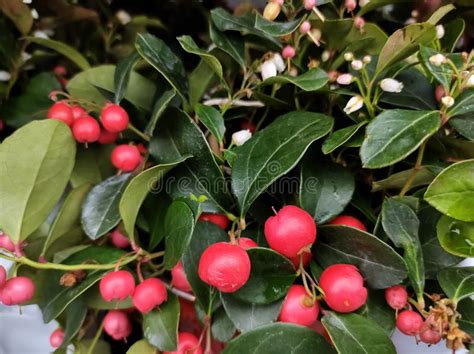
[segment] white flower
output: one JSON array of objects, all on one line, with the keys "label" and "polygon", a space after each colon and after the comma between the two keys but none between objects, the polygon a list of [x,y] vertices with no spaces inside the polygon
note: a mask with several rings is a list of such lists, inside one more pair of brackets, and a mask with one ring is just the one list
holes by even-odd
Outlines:
[{"label": "white flower", "polygon": [[343,85],[349,85],[352,81],[354,76],[348,73],[344,73],[344,74],[339,75],[336,80],[338,84]]},{"label": "white flower", "polygon": [[445,30],[443,25],[438,25],[435,27],[436,31],[436,37],[439,39],[443,38],[445,34]]},{"label": "white flower", "polygon": [[261,64],[260,69],[263,81],[271,77],[273,77],[277,75],[277,68],[275,64],[272,60],[266,60]]},{"label": "white flower", "polygon": [[415,24],[417,22],[415,18],[411,17],[407,19],[404,24],[406,25]]},{"label": "white flower", "polygon": [[352,68],[357,71],[362,69],[364,65],[362,61],[360,60],[353,60],[351,63]]},{"label": "white flower", "polygon": [[455,102],[453,97],[449,96],[445,96],[441,98],[441,101],[443,105],[449,108],[449,107],[453,106]]},{"label": "white flower", "polygon": [[119,10],[115,15],[118,20],[121,23],[119,24],[125,25],[129,23],[131,21],[131,17],[129,13],[123,10]]},{"label": "white flower", "polygon": [[324,51],[323,52],[321,56],[321,60],[324,62],[328,61],[330,57],[330,52],[326,50]]},{"label": "white flower", "polygon": [[32,0],[23,0],[22,2],[25,4],[31,4],[32,2]]},{"label": "white flower", "polygon": [[21,55],[22,61],[25,62],[31,58],[32,56],[32,55],[26,52],[22,52]]},{"label": "white flower", "polygon": [[31,9],[31,15],[33,19],[37,20],[39,17],[39,15],[36,9],[32,8],[34,9]]},{"label": "white flower", "polygon": [[470,75],[466,83],[466,86],[469,87],[474,87],[474,73]]},{"label": "white flower", "polygon": [[33,36],[37,38],[49,39],[49,38],[48,34],[45,31],[37,30],[35,32],[34,30]]},{"label": "white flower", "polygon": [[364,7],[366,5],[371,1],[369,0],[359,0],[359,5],[360,7]]},{"label": "white flower", "polygon": [[367,55],[362,58],[364,59],[362,59],[364,64],[368,64],[371,63],[371,56]]},{"label": "white flower", "polygon": [[400,93],[402,90],[404,86],[402,82],[396,80],[391,78],[388,78],[381,80],[380,85],[383,91],[387,92],[396,93]]},{"label": "white flower", "polygon": [[355,95],[357,96],[352,97],[347,103],[344,109],[344,111],[346,114],[350,114],[362,108],[364,103],[363,101],[363,97],[359,95]]},{"label": "white flower", "polygon": [[344,59],[347,61],[352,61],[354,58],[354,56],[352,52],[348,52],[344,53]]},{"label": "white flower", "polygon": [[240,146],[244,144],[246,142],[252,137],[252,133],[247,129],[243,130],[241,130],[236,132],[232,134],[232,141],[236,146]]},{"label": "white flower", "polygon": [[270,59],[275,65],[278,72],[282,72],[285,70],[286,66],[285,62],[282,57],[279,53],[274,53],[273,57]]},{"label": "white flower", "polygon": [[438,54],[431,56],[429,59],[429,61],[432,65],[436,66],[440,66],[444,63],[446,62],[446,58],[444,55],[440,54]]},{"label": "white flower", "polygon": [[0,81],[9,81],[11,77],[11,74],[9,72],[5,71],[0,71]]}]

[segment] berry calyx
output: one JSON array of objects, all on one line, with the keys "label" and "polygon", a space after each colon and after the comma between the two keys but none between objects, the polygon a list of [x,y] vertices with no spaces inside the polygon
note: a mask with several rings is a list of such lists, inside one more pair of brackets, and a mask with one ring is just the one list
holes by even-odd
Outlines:
[{"label": "berry calyx", "polygon": [[292,285],[289,290],[287,295],[283,303],[279,317],[279,321],[293,323],[308,326],[317,320],[319,312],[318,302],[310,297],[302,285]]},{"label": "berry calyx", "polygon": [[200,221],[207,221],[212,223],[218,226],[222,229],[226,230],[228,226],[230,221],[229,220],[225,214],[213,213],[202,213],[199,218]]},{"label": "berry calyx", "polygon": [[99,289],[102,297],[107,301],[111,301],[115,300],[120,301],[125,299],[128,297],[133,295],[135,288],[135,282],[134,278],[130,272],[122,270],[117,270],[119,271],[114,271],[107,274],[102,278],[99,284]]},{"label": "berry calyx", "polygon": [[136,288],[132,300],[133,305],[142,313],[145,314],[151,311],[157,306],[161,305],[168,297],[166,288],[163,283],[159,279],[155,278],[149,278],[140,283]]},{"label": "berry calyx", "polygon": [[284,207],[274,216],[268,218],[265,223],[264,230],[266,239],[271,248],[277,251],[287,257],[296,257],[303,249],[308,248],[315,242],[317,233],[316,224],[311,216],[305,211],[295,206],[290,205]]},{"label": "berry calyx", "polygon": [[33,298],[35,291],[35,286],[31,279],[27,277],[23,276],[19,276],[12,278],[8,279],[0,291],[0,299],[3,304],[7,306],[16,305],[20,305],[25,303],[29,301]]},{"label": "berry calyx", "polygon": [[104,129],[101,129],[101,131],[98,140],[99,143],[104,145],[107,144],[113,144],[117,139],[119,135],[116,133],[110,132]]},{"label": "berry calyx", "polygon": [[[310,264],[312,257],[312,253],[310,252],[304,251],[302,254],[302,259],[303,267],[305,268]],[[300,264],[300,255],[297,255],[297,256],[289,258],[297,270],[299,268]]]},{"label": "berry calyx", "polygon": [[110,310],[105,316],[103,320],[104,329],[106,333],[110,335],[113,339],[118,340],[124,339],[129,336],[132,330],[132,326],[128,317],[123,311],[114,310]]},{"label": "berry calyx", "polygon": [[71,109],[72,113],[75,120],[84,116],[87,116],[87,112],[80,106],[78,105],[74,105],[70,107],[72,108]]},{"label": "berry calyx", "polygon": [[1,234],[0,237],[0,248],[2,248],[8,251],[13,252],[15,251],[15,246],[7,234]]},{"label": "berry calyx", "polygon": [[199,344],[199,340],[196,336],[191,333],[187,332],[178,332],[178,346],[177,351],[169,352],[163,352],[163,354],[202,354],[203,350]]},{"label": "berry calyx", "polygon": [[386,289],[385,292],[385,298],[388,305],[392,308],[396,310],[399,310],[403,308],[407,305],[408,299],[408,295],[407,291],[405,287],[401,285],[397,285]]},{"label": "berry calyx", "polygon": [[439,332],[436,330],[430,327],[428,324],[424,323],[421,328],[419,335],[420,340],[425,343],[431,345],[436,344],[440,342],[442,338]]},{"label": "berry calyx", "polygon": [[2,266],[0,264],[0,288],[1,288],[5,285],[7,278],[7,274],[6,269]]},{"label": "berry calyx", "polygon": [[100,135],[100,127],[96,120],[89,116],[83,116],[76,119],[73,124],[72,128],[72,132],[74,137],[78,142],[83,143],[90,143],[94,142],[98,140]]},{"label": "berry calyx", "polygon": [[171,283],[174,287],[183,291],[187,291],[188,292],[192,290],[184,270],[182,263],[182,261],[179,261],[173,268],[171,271],[172,280]]},{"label": "berry calyx", "polygon": [[110,238],[113,245],[118,248],[122,249],[126,248],[130,246],[130,242],[128,237],[127,237],[117,228],[110,234]]},{"label": "berry calyx", "polygon": [[412,336],[419,334],[423,325],[423,320],[422,316],[418,313],[414,311],[410,310],[406,310],[399,313],[396,320],[396,327],[403,333],[407,335]]},{"label": "berry calyx", "polygon": [[245,237],[240,237],[239,242],[239,246],[245,250],[252,248],[258,247],[258,244],[253,240],[249,238]]},{"label": "berry calyx", "polygon": [[104,128],[110,132],[114,132],[116,133],[124,131],[128,126],[129,122],[129,118],[128,114],[121,106],[114,104],[108,104],[101,110],[100,120]]},{"label": "berry calyx", "polygon": [[60,101],[53,104],[48,111],[47,116],[48,118],[62,121],[68,125],[68,126],[72,126],[74,119],[73,113],[70,106],[64,101]]},{"label": "berry calyx", "polygon": [[348,215],[339,215],[328,223],[330,225],[341,225],[356,228],[362,231],[367,232],[367,229],[365,225],[358,219],[352,216]]},{"label": "berry calyx", "polygon": [[286,45],[282,51],[282,57],[285,59],[290,59],[294,57],[296,53],[295,49],[291,45]]},{"label": "berry calyx", "polygon": [[142,160],[142,156],[140,154],[138,150],[135,146],[131,145],[122,144],[115,147],[112,152],[111,159],[112,163],[116,168],[125,172],[129,172],[132,171],[138,167]]},{"label": "berry calyx", "polygon": [[65,333],[64,332],[61,328],[57,328],[56,330],[52,332],[49,339],[50,345],[54,348],[59,348],[62,344],[64,340]]},{"label": "berry calyx", "polygon": [[239,246],[224,242],[219,242],[209,246],[202,254],[199,262],[198,275],[204,282],[215,287],[222,292],[229,293],[234,292],[241,288],[249,279],[251,266],[249,257],[246,251]]},{"label": "berry calyx", "polygon": [[324,293],[324,300],[331,309],[343,313],[348,313],[356,310],[366,303],[368,293],[363,284],[363,278],[354,265],[348,264],[336,264],[331,266],[330,266],[323,271],[320,278],[320,286]]}]

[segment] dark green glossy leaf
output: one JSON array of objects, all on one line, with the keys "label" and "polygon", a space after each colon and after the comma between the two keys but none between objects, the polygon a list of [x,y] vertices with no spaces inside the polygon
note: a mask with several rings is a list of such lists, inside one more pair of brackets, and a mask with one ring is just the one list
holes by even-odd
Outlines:
[{"label": "dark green glossy leaf", "polygon": [[213,43],[219,48],[228,54],[229,54],[231,58],[235,60],[241,67],[245,67],[245,45],[244,41],[241,36],[233,33],[219,31],[213,24],[210,24],[210,36]]},{"label": "dark green glossy leaf", "polygon": [[273,250],[265,248],[251,248],[247,250],[251,263],[251,272],[250,277],[245,285],[232,295],[236,298],[250,303],[263,304],[268,304],[284,297],[292,284],[296,278],[295,268],[289,260]]},{"label": "dark green glossy leaf", "polygon": [[210,86],[214,83],[218,82],[215,75],[210,67],[202,60],[201,60],[196,68],[190,73],[189,78],[189,97],[190,107],[194,107],[201,99]]},{"label": "dark green glossy leaf", "polygon": [[370,290],[369,293],[366,304],[363,305],[357,312],[358,314],[371,320],[379,325],[385,332],[389,336],[392,334],[395,327],[395,318],[394,314],[393,309],[389,307],[385,299],[385,291],[383,290],[378,291]]},{"label": "dark green glossy leaf", "polygon": [[447,52],[453,52],[459,40],[462,36],[465,30],[465,21],[461,18],[457,18],[443,25],[445,29],[445,34],[441,41],[443,48],[445,48]]},{"label": "dark green glossy leaf", "polygon": [[161,192],[157,194],[149,194],[145,201],[143,206],[144,210],[144,215],[147,220],[150,227],[150,234],[149,249],[152,250],[161,242],[164,237],[164,228],[166,213],[168,209],[172,202],[171,198],[164,192]]},{"label": "dark green glossy leaf", "polygon": [[143,327],[143,333],[144,337],[149,343],[162,351],[173,351],[177,349],[178,339],[178,328],[180,312],[180,306],[177,298],[173,293],[168,293],[168,300],[162,304],[159,308],[152,311],[145,315],[144,314]]},{"label": "dark green glossy leaf", "polygon": [[213,338],[214,338],[221,342],[225,343],[232,339],[236,331],[236,329],[232,321],[231,321],[223,307],[219,307],[212,315],[212,324],[211,329]]},{"label": "dark green glossy leaf", "polygon": [[449,120],[449,124],[459,133],[466,138],[472,141],[474,141],[474,121],[472,118],[472,114],[466,114],[464,115],[458,116]]},{"label": "dark green glossy leaf", "polygon": [[471,88],[464,91],[457,97],[453,106],[448,109],[447,114],[450,117],[458,116],[474,112],[474,89]]},{"label": "dark green glossy leaf", "polygon": [[131,174],[127,173],[117,176],[112,176],[94,187],[88,194],[83,204],[81,217],[83,228],[88,237],[94,240],[102,236],[108,232],[118,224],[120,220],[119,208],[119,204],[121,197],[126,185],[130,178]]},{"label": "dark green glossy leaf", "polygon": [[[372,192],[375,192],[387,189],[402,189],[405,184],[407,180],[412,174],[416,169],[413,168],[406,170],[395,173],[382,180],[372,182]],[[411,184],[410,189],[429,184],[435,178],[435,174],[428,168],[425,166],[418,170]]]},{"label": "dark green glossy leaf", "polygon": [[363,275],[368,285],[373,288],[378,289],[383,289],[402,282],[406,277],[406,265],[402,258],[387,244],[376,237],[366,232],[346,226],[327,225],[318,228],[318,235],[315,253],[319,263],[326,267],[333,264],[343,263],[347,263],[356,265]]},{"label": "dark green glossy leaf", "polygon": [[161,95],[156,101],[154,105],[151,117],[145,129],[144,133],[149,135],[153,135],[155,128],[156,124],[161,116],[168,106],[176,96],[176,91],[172,90],[165,90]]},{"label": "dark green glossy leaf", "polygon": [[463,299],[474,295],[474,267],[464,267],[462,268],[450,268],[442,270],[438,275],[438,280],[441,287],[448,297],[452,299],[455,302],[461,301]]},{"label": "dark green glossy leaf", "polygon": [[61,346],[63,348],[67,347],[67,346],[76,335],[79,331],[86,317],[88,309],[86,305],[81,301],[76,300],[68,306],[65,312],[66,318],[66,322],[64,330],[64,337],[63,342]]},{"label": "dark green glossy leaf", "polygon": [[97,184],[116,173],[116,168],[112,165],[110,157],[113,145],[103,145],[101,146],[90,146],[87,148],[78,148],[76,156],[76,161],[71,176],[70,181],[73,188],[76,188],[85,184]]},{"label": "dark green glossy leaf", "polygon": [[224,139],[225,129],[224,119],[218,110],[212,107],[201,104],[197,104],[195,107],[195,111],[199,119],[205,126],[216,138],[220,143]]},{"label": "dark green glossy leaf", "polygon": [[266,20],[263,16],[258,13],[257,12],[254,25],[256,29],[260,30],[269,35],[276,37],[285,36],[290,34],[294,32],[299,26],[302,21],[301,18],[295,20],[284,22],[270,21]]},{"label": "dark green glossy leaf", "polygon": [[306,71],[304,74],[298,76],[284,75],[280,75],[269,78],[262,82],[261,86],[272,85],[276,83],[281,84],[292,84],[300,88],[304,91],[315,91],[323,87],[328,81],[328,76],[326,72],[318,68],[317,68]]},{"label": "dark green glossy leaf", "polygon": [[386,333],[377,323],[369,319],[356,314],[340,314],[333,312],[328,312],[322,319],[322,323],[327,330],[335,346],[339,353],[364,354],[377,354],[381,353],[392,354],[396,354],[395,346]]},{"label": "dark green glossy leaf", "polygon": [[328,154],[332,152],[339,147],[345,143],[353,136],[354,136],[361,127],[368,122],[362,122],[357,124],[346,127],[333,132],[327,137],[322,146],[322,151],[324,154]]},{"label": "dark green glossy leaf", "polygon": [[437,233],[440,244],[446,251],[454,255],[462,257],[474,257],[474,222],[465,222],[454,219],[444,215],[439,220],[437,226]]},{"label": "dark green glossy leaf", "polygon": [[414,111],[397,109],[385,111],[379,115],[368,125],[365,138],[360,150],[360,154],[364,167],[369,168],[379,168],[391,165],[403,159],[418,148],[422,143],[438,130],[440,123],[440,114],[436,111]]},{"label": "dark green glossy leaf", "polygon": [[427,75],[432,75],[435,79],[439,83],[447,90],[450,86],[451,80],[453,75],[453,71],[450,65],[444,65],[436,66],[430,63],[429,58],[435,55],[440,54],[440,52],[433,49],[429,47],[421,45],[419,53],[420,60],[423,65],[426,69]]},{"label": "dark green glossy leaf", "polygon": [[458,321],[460,325],[461,329],[465,331],[471,335],[471,337],[474,336],[474,300],[470,299],[471,298],[466,298],[457,305],[457,311],[461,314],[461,318]]},{"label": "dark green glossy leaf", "polygon": [[132,72],[134,67],[140,59],[140,55],[135,51],[128,56],[124,58],[118,62],[115,68],[114,77],[114,83],[115,91],[114,102],[118,104],[120,103],[124,96],[128,86],[131,72]]}]

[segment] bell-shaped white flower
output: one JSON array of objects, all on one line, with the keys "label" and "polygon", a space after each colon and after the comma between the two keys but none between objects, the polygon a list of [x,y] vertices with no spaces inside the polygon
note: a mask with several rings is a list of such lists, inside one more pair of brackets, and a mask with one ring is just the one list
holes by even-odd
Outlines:
[{"label": "bell-shaped white flower", "polygon": [[443,105],[449,108],[450,107],[454,105],[455,101],[453,97],[449,96],[445,96],[441,98],[441,101]]},{"label": "bell-shaped white flower", "polygon": [[380,86],[383,91],[387,92],[396,93],[400,93],[404,87],[403,83],[397,80],[391,78],[387,78],[382,80],[381,79]]},{"label": "bell-shaped white flower", "polygon": [[474,87],[474,73],[471,73],[469,77],[466,82],[466,86],[469,87]]},{"label": "bell-shaped white flower", "polygon": [[348,52],[344,53],[344,59],[347,61],[352,61],[354,58],[354,56],[352,52]]},{"label": "bell-shaped white flower", "polygon": [[9,72],[5,71],[0,71],[0,82],[2,82],[9,81],[11,77],[11,74]]},{"label": "bell-shaped white flower", "polygon": [[37,38],[49,39],[48,33],[45,31],[39,30],[37,30],[33,32],[33,36]]},{"label": "bell-shaped white flower", "polygon": [[39,14],[36,9],[33,8],[30,10],[32,18],[35,20],[39,19]]},{"label": "bell-shaped white flower", "polygon": [[363,57],[363,63],[366,64],[370,64],[372,60],[371,57],[372,56],[367,55]]},{"label": "bell-shaped white flower", "polygon": [[436,66],[440,66],[445,63],[447,59],[446,58],[444,55],[437,53],[439,54],[434,55],[429,58],[429,62],[433,65]]},{"label": "bell-shaped white flower", "polygon": [[352,68],[357,71],[361,70],[363,68],[364,64],[361,60],[353,60],[351,63]]},{"label": "bell-shaped white flower", "polygon": [[277,75],[277,68],[275,64],[272,60],[266,60],[261,64],[260,69],[263,81],[271,77],[273,77]]},{"label": "bell-shaped white flower", "polygon": [[232,141],[234,145],[239,146],[243,145],[246,142],[252,137],[252,134],[249,129],[245,129],[236,132],[232,134]]},{"label": "bell-shaped white flower", "polygon": [[363,97],[359,95],[355,95],[357,96],[352,97],[347,103],[344,109],[344,111],[346,114],[350,114],[362,108],[364,104]]},{"label": "bell-shaped white flower", "polygon": [[278,72],[280,73],[284,71],[286,67],[285,61],[283,60],[282,56],[278,53],[274,53],[272,58],[270,60],[275,64],[277,71]]},{"label": "bell-shaped white flower", "polygon": [[132,19],[130,14],[127,12],[123,10],[119,10],[115,15],[118,20],[120,23],[120,24],[124,25],[128,24],[131,20]]},{"label": "bell-shaped white flower", "polygon": [[348,73],[344,73],[344,74],[339,75],[336,80],[338,84],[343,85],[347,85],[351,84],[351,83],[353,79],[353,75],[352,75]]},{"label": "bell-shaped white flower", "polygon": [[435,27],[436,33],[436,37],[439,39],[443,38],[445,34],[445,30],[443,25],[438,25]]}]

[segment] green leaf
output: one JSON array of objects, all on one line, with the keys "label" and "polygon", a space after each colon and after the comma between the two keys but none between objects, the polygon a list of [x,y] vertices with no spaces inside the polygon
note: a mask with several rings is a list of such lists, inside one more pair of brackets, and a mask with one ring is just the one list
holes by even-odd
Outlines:
[{"label": "green leaf", "polygon": [[450,65],[444,65],[436,66],[430,63],[429,59],[430,57],[439,54],[443,54],[438,51],[426,46],[420,45],[419,55],[421,63],[425,66],[428,75],[432,75],[444,88],[449,89],[451,81],[453,75],[453,71]]},{"label": "green leaf", "polygon": [[249,207],[255,200],[270,184],[293,168],[298,162],[311,143],[328,133],[332,129],[333,119],[322,114],[309,112],[290,112],[278,118],[267,127],[257,133],[243,145],[235,149],[237,156],[233,167],[232,180],[232,189],[240,205],[241,215],[245,215]]},{"label": "green leaf", "polygon": [[216,76],[209,66],[202,60],[201,60],[196,68],[190,73],[189,78],[189,103],[190,107],[194,107],[201,99],[204,95],[210,86],[214,83],[218,83]]},{"label": "green leaf", "polygon": [[[376,192],[387,189],[402,189],[410,175],[412,175],[415,171],[415,167],[410,169],[406,170],[395,173],[384,179],[372,182],[372,192]],[[424,165],[422,168],[418,170],[410,186],[410,189],[429,184],[435,178],[435,174],[431,170]]]},{"label": "green leaf", "polygon": [[336,348],[339,353],[364,354],[376,354],[380,353],[389,354],[396,354],[395,346],[381,327],[375,322],[369,319],[356,314],[339,314],[334,312],[328,311],[326,315],[322,318],[322,322],[329,334]]},{"label": "green leaf", "polygon": [[257,13],[255,19],[254,27],[258,30],[260,30],[265,33],[271,36],[276,37],[285,36],[290,34],[297,30],[299,26],[302,21],[302,18],[290,21],[284,22],[270,21],[266,20],[263,16]]},{"label": "green leaf", "polygon": [[225,311],[223,307],[219,307],[212,315],[212,324],[211,329],[213,338],[214,338],[221,342],[225,343],[232,339],[236,331],[236,329],[233,323],[228,316]]},{"label": "green leaf", "polygon": [[145,129],[144,133],[149,135],[153,135],[156,125],[159,119],[168,106],[172,101],[176,95],[176,91],[172,90],[165,90],[161,95],[156,101],[154,105],[152,114],[148,124]]},{"label": "green leaf", "polygon": [[250,277],[246,284],[237,291],[233,293],[233,297],[249,303],[264,304],[268,304],[280,299],[286,295],[289,288],[296,278],[296,274],[293,264],[287,258],[272,250],[267,248],[251,248],[247,250],[251,263],[251,270]]},{"label": "green leaf", "polygon": [[180,306],[177,297],[171,293],[168,293],[168,300],[162,304],[159,308],[152,311],[144,316],[143,325],[143,334],[148,343],[162,351],[174,351],[177,349],[178,341],[178,328],[180,312]]},{"label": "green leaf", "polygon": [[102,145],[100,146],[88,146],[88,148],[83,148],[79,147],[76,156],[76,161],[72,172],[70,181],[73,188],[76,188],[85,184],[97,184],[117,172],[115,168],[112,164],[110,156],[114,145]]},{"label": "green leaf", "polygon": [[328,76],[326,72],[318,68],[308,70],[308,71],[303,74],[298,76],[284,75],[280,75],[269,78],[262,82],[261,86],[272,85],[276,83],[281,84],[292,84],[300,88],[305,91],[315,91],[323,87],[328,81]]},{"label": "green leaf", "polygon": [[231,341],[224,350],[222,354],[271,354],[280,353],[303,354],[309,353],[316,354],[331,354],[336,353],[325,338],[310,329],[306,327],[285,323],[275,323],[269,325],[260,327],[256,329],[240,335]]},{"label": "green leaf", "polygon": [[368,122],[360,122],[360,123],[343,128],[333,132],[327,137],[322,146],[322,152],[325,154],[329,154],[352,138],[362,126],[363,126]]},{"label": "green leaf", "polygon": [[136,342],[127,350],[126,354],[157,354],[157,349],[153,347],[148,343],[146,339],[143,339]]},{"label": "green leaf", "polygon": [[431,23],[431,24],[435,25],[448,13],[455,9],[455,6],[452,4],[447,4],[447,5],[439,7],[430,17],[427,21],[427,23]]},{"label": "green leaf", "polygon": [[70,60],[80,68],[80,69],[85,70],[90,69],[90,65],[86,58],[79,52],[74,48],[62,42],[50,39],[34,37],[26,37],[25,39],[30,42],[35,43],[53,50],[61,54]]},{"label": "green leaf", "polygon": [[395,5],[405,3],[410,3],[415,1],[413,0],[370,0],[370,1],[366,3],[363,7],[362,6],[357,14],[357,16],[361,16],[369,12],[389,4]]},{"label": "green leaf", "polygon": [[33,24],[33,20],[30,8],[20,0],[0,0],[0,10],[15,24],[16,28],[20,31],[22,35],[27,35],[30,31]]},{"label": "green leaf", "polygon": [[471,297],[474,293],[474,267],[465,267],[461,268],[450,268],[442,270],[438,275],[438,280],[441,287],[448,297],[452,299],[456,303],[460,301],[465,298]]},{"label": "green leaf", "polygon": [[107,233],[119,223],[120,219],[119,208],[119,204],[121,197],[126,185],[129,180],[131,175],[129,173],[116,176],[112,176],[94,187],[88,194],[83,204],[81,217],[83,228],[88,237],[95,240]]},{"label": "green leaf", "polygon": [[120,60],[115,68],[114,77],[114,85],[115,89],[114,102],[118,105],[123,98],[129,83],[130,75],[133,70],[134,66],[139,62],[140,56],[138,52],[134,52],[126,57]]},{"label": "green leaf", "polygon": [[447,114],[449,117],[453,117],[463,115],[468,113],[472,114],[474,111],[474,89],[471,88],[464,91],[457,97],[453,106],[448,109]]},{"label": "green leaf", "polygon": [[104,340],[99,340],[96,342],[93,341],[93,339],[88,339],[86,340],[84,339],[77,343],[77,349],[74,350],[78,353],[103,354],[111,354],[110,344]]},{"label": "green leaf", "polygon": [[211,287],[204,283],[198,276],[198,266],[201,255],[207,247],[214,243],[228,241],[228,237],[224,231],[217,226],[209,222],[198,222],[195,227],[191,241],[183,257],[182,262],[187,278],[198,301],[205,311],[211,306],[211,300],[213,296],[211,293]]},{"label": "green leaf", "polygon": [[357,310],[357,313],[362,316],[367,318],[376,323],[383,329],[388,336],[391,336],[395,327],[395,317],[392,309],[388,305],[385,298],[385,290],[378,291],[370,290],[368,296],[367,301],[361,308]]},{"label": "green leaf", "polygon": [[446,251],[457,256],[464,257],[474,257],[474,222],[465,222],[454,219],[444,215],[439,220],[437,226],[437,233],[440,244]]},{"label": "green leaf", "polygon": [[451,21],[447,23],[443,24],[445,30],[445,34],[441,41],[442,44],[446,51],[450,53],[454,51],[457,43],[464,33],[466,25],[464,20],[461,18],[456,18]]},{"label": "green leaf", "polygon": [[66,318],[66,322],[64,330],[64,338],[61,347],[66,348],[67,346],[76,335],[79,331],[86,317],[88,309],[82,301],[76,300],[68,306],[65,312]]},{"label": "green leaf", "polygon": [[259,327],[272,323],[276,321],[281,310],[281,307],[283,303],[283,299],[267,304],[263,304],[249,303],[238,299],[231,294],[221,293],[221,300],[227,314],[237,329],[242,332],[247,332]]},{"label": "green leaf", "polygon": [[172,203],[169,207],[165,217],[164,230],[166,252],[164,258],[164,265],[165,269],[170,270],[178,263],[188,247],[194,230],[195,222],[195,218],[193,212],[186,202],[178,199],[172,202]]},{"label": "green leaf", "polygon": [[466,298],[457,305],[457,311],[462,315],[458,321],[460,325],[461,329],[465,331],[471,335],[471,337],[474,336],[474,301],[470,298]]},{"label": "green leaf", "polygon": [[245,67],[245,44],[243,38],[237,34],[221,32],[211,23],[210,26],[210,37],[212,41],[217,47],[225,52],[242,67]]},{"label": "green leaf", "polygon": [[471,114],[467,113],[467,114],[462,115],[452,118],[449,120],[449,124],[459,133],[467,139],[473,141],[474,141],[474,121]]},{"label": "green leaf", "polygon": [[134,236],[135,223],[141,206],[148,193],[158,186],[158,184],[166,173],[177,165],[190,157],[186,156],[181,159],[168,164],[162,164],[154,166],[142,172],[131,179],[129,184],[126,187],[121,196],[119,204],[119,212],[124,225],[125,230],[129,237],[129,238],[133,240]]},{"label": "green leaf", "polygon": [[44,222],[61,196],[67,184],[73,168],[76,149],[76,145],[68,125],[56,120],[48,119],[33,122],[17,130],[0,144],[0,199],[2,203],[2,210],[0,214],[0,229],[7,233],[14,243],[24,240]]},{"label": "green leaf", "polygon": [[412,285],[417,295],[418,299],[422,299],[424,290],[425,279],[423,257],[421,246],[418,234],[420,221],[412,208],[399,199],[393,198],[389,198],[384,201],[382,209],[382,223],[384,231],[397,248],[404,248],[404,258],[406,262],[408,271],[408,275]]},{"label": "green leaf", "polygon": [[324,161],[319,161],[308,157],[304,159],[301,167],[299,196],[300,206],[312,215],[318,225],[326,222],[333,218],[342,212],[349,203],[352,197],[355,186],[354,178],[350,172],[340,165],[332,162]]},{"label": "green leaf", "polygon": [[178,93],[185,103],[187,101],[188,87],[188,83],[186,77],[186,73],[182,62],[170,49],[162,40],[150,34],[138,34],[135,45],[140,55],[162,75]]},{"label": "green leaf", "polygon": [[474,180],[472,177],[474,173],[474,160],[466,160],[454,164],[443,170],[434,180],[429,186],[424,196],[425,200],[442,213],[459,220],[470,222],[474,221],[474,215],[471,210],[474,210]]},{"label": "green leaf", "polygon": [[440,125],[440,114],[436,111],[416,111],[396,109],[384,111],[379,115],[368,125],[365,138],[360,151],[360,155],[363,163],[363,167],[374,169],[389,166],[403,159],[418,148],[421,144],[437,131]]},{"label": "green leaf", "polygon": [[379,56],[376,71],[377,75],[394,64],[408,57],[417,51],[420,44],[428,44],[436,38],[435,26],[428,23],[417,23],[409,25],[394,32],[389,38],[382,49]]},{"label": "green leaf", "polygon": [[201,104],[197,104],[195,107],[195,111],[199,119],[206,127],[216,138],[220,142],[222,142],[224,137],[225,132],[225,128],[224,119],[218,110],[212,107]]},{"label": "green leaf", "polygon": [[318,261],[325,267],[333,264],[344,263],[355,264],[361,272],[371,288],[380,289],[384,289],[393,285],[398,284],[406,278],[406,265],[403,259],[387,244],[375,236],[368,233],[351,227],[335,225],[326,225],[318,228],[318,236],[316,246],[316,252]]}]

